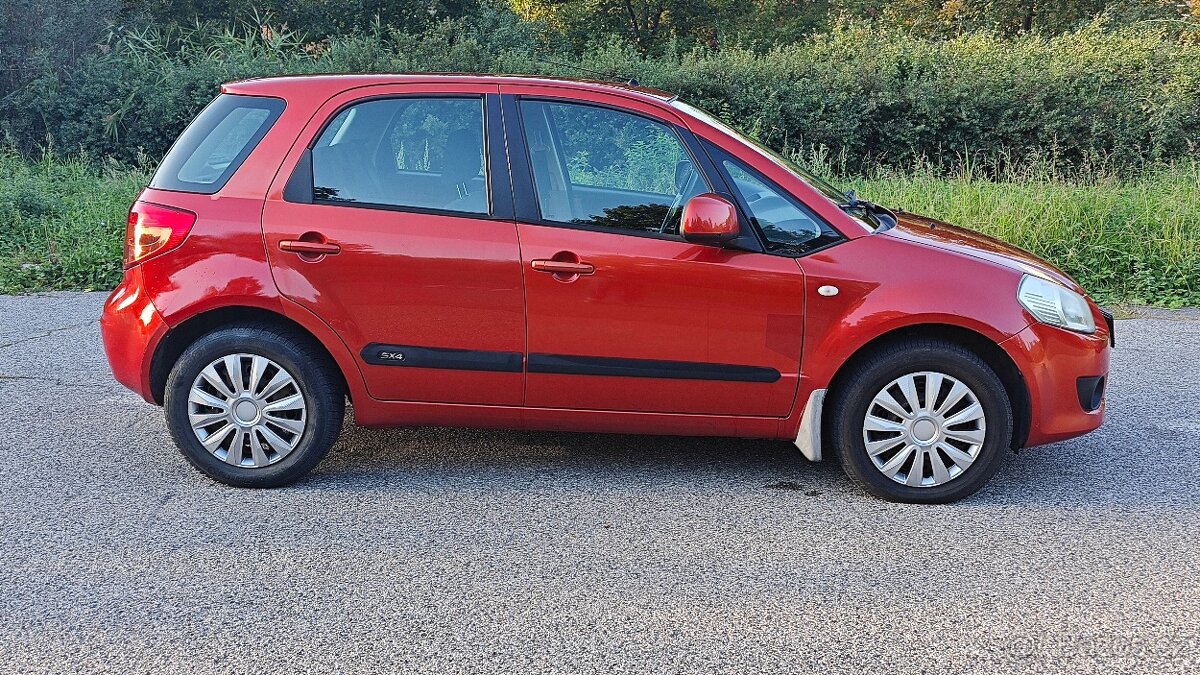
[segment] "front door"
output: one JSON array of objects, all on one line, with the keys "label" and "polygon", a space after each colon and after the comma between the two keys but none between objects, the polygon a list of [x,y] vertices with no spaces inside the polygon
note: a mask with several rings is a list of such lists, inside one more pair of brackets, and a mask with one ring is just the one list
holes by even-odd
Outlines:
[{"label": "front door", "polygon": [[[497,87],[461,85],[406,85],[355,90],[327,103],[300,140],[309,149],[289,162],[264,206],[263,225],[274,278],[282,293],[329,323],[358,358],[370,396],[385,400],[521,405],[523,394],[524,308],[518,244],[503,148],[488,142],[489,126],[500,124]],[[286,190],[278,185],[291,177]]]},{"label": "front door", "polygon": [[514,184],[527,184],[528,208],[519,206],[519,234],[527,303],[528,336],[526,405],[533,407],[783,417],[790,412],[797,387],[803,326],[803,276],[796,259],[687,243],[678,235],[681,210],[688,197],[714,189],[683,141],[686,130],[646,109],[639,114],[610,107],[536,97],[537,89],[514,87],[504,110],[510,145],[523,139],[524,159],[529,178],[520,180],[514,163]]}]

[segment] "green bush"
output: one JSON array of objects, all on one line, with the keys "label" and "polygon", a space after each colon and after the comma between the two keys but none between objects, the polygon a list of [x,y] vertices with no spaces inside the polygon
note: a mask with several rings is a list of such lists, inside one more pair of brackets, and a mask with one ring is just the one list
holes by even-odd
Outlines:
[{"label": "green bush", "polygon": [[904,168],[924,159],[938,166],[957,166],[966,155],[986,165],[1048,157],[1058,166],[1137,169],[1149,163],[1185,157],[1200,144],[1200,48],[1155,33],[1136,30],[1105,32],[1097,27],[1048,39],[1029,36],[1005,42],[983,33],[941,42],[919,40],[899,34],[873,35],[847,29],[802,45],[777,48],[761,56],[733,50],[684,58],[679,68],[656,63],[655,81],[700,106],[714,109],[771,145],[798,148],[827,148],[845,157],[848,170],[858,173],[879,165]]},{"label": "green bush", "polygon": [[877,167],[909,167],[920,160],[942,168],[959,166],[966,156],[997,175],[1008,161],[1023,164],[1031,157],[1047,159],[1056,166],[1129,173],[1192,155],[1200,142],[1200,45],[1145,26],[1108,30],[1100,24],[1052,38],[1029,36],[1008,40],[976,33],[940,42],[853,27],[763,52],[733,47],[714,52],[700,50],[645,59],[619,43],[578,58],[551,56],[558,66],[535,57],[547,52],[534,28],[498,10],[481,18],[445,22],[420,35],[385,29],[310,44],[289,33],[250,27],[238,32],[205,28],[117,34],[96,54],[65,73],[46,74],[0,104],[0,124],[26,153],[51,138],[60,147],[131,161],[139,149],[157,158],[225,80],[288,73],[367,71],[447,71],[579,74],[572,66],[637,77],[642,83],[672,91],[773,145],[794,150],[827,149],[849,173],[862,173]]},{"label": "green bush", "polygon": [[[1194,157],[1200,143],[1200,46],[1145,27],[1106,31],[1100,25],[1052,38],[1028,36],[1005,42],[981,33],[940,42],[850,27],[812,40],[762,52],[737,48],[682,53],[647,59],[616,43],[577,60],[564,56],[539,59],[548,50],[532,27],[499,10],[467,21],[444,22],[419,35],[377,27],[370,32],[313,43],[285,31],[199,28],[116,34],[96,53],[65,72],[49,72],[0,102],[0,126],[27,159],[10,150],[0,154],[0,292],[113,286],[120,273],[121,235],[127,206],[148,176],[147,156],[157,159],[224,81],[261,75],[346,71],[471,71],[577,75],[574,65],[594,71],[637,76],[642,83],[673,91],[770,144],[802,156],[828,173],[844,176],[867,198],[989,232],[1038,253],[1065,268],[1101,299],[1175,306],[1200,304],[1200,170]],[[49,141],[70,153],[110,160],[29,158]]]}]

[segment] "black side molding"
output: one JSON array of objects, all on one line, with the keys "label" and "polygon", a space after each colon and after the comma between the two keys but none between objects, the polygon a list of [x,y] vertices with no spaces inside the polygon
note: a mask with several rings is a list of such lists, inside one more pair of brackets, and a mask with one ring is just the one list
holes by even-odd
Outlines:
[{"label": "black side molding", "polygon": [[522,354],[518,352],[497,352],[372,343],[363,348],[361,355],[365,362],[375,365],[502,372],[522,372]]},{"label": "black side molding", "polygon": [[530,373],[562,374],[629,377],[771,383],[778,381],[782,375],[775,369],[755,366],[674,361],[585,356],[575,356],[544,354],[529,354],[527,368]]},{"label": "black side molding", "polygon": [[781,376],[778,370],[766,367],[713,363],[545,354],[530,354],[526,367],[520,352],[498,352],[372,343],[363,348],[361,356],[366,363],[374,365],[407,367],[521,373],[524,366],[531,373],[653,378],[766,383],[777,382]]}]

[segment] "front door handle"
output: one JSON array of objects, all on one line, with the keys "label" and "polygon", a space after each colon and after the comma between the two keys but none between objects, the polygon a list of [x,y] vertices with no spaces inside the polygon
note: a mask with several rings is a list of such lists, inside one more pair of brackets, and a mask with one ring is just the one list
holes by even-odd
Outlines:
[{"label": "front door handle", "polygon": [[336,243],[308,241],[304,240],[283,240],[279,242],[279,248],[284,251],[300,254],[303,256],[311,256],[334,255],[339,253],[341,249]]},{"label": "front door handle", "polygon": [[593,265],[588,263],[563,261],[546,259],[536,259],[531,261],[531,265],[534,270],[559,275],[590,275],[594,274],[595,269]]}]

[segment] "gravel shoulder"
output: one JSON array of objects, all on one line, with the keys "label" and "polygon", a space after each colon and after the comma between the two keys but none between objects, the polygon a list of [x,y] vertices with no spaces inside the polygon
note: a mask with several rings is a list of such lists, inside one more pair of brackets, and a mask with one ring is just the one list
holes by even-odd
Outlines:
[{"label": "gravel shoulder", "polygon": [[921,507],[883,503],[857,492],[834,464],[807,464],[789,444],[759,441],[430,429],[367,430],[350,427],[311,479],[289,489],[253,492],[222,487],[195,473],[172,446],[159,411],[115,383],[107,370],[96,322],[104,296],[96,292],[0,298],[0,672],[274,671],[567,672],[1197,672],[1200,659],[1200,311],[1149,312],[1118,322],[1107,424],[1089,436],[1012,455],[985,491],[958,505]]}]

